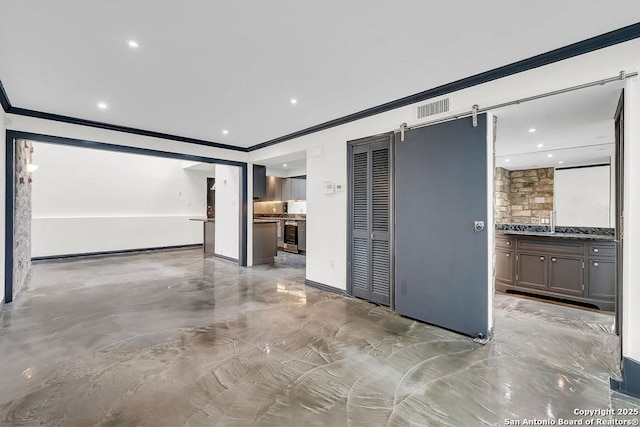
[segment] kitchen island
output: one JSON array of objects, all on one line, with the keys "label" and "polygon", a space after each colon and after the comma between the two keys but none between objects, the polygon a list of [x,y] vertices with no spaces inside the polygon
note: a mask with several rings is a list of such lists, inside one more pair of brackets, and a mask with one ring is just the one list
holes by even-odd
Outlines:
[{"label": "kitchen island", "polygon": [[203,251],[205,255],[215,255],[215,218],[190,218],[191,221],[203,221]]},{"label": "kitchen island", "polygon": [[253,224],[253,265],[265,264],[274,262],[274,257],[277,256],[277,241],[278,243],[277,232],[278,220],[262,219],[254,219]]},{"label": "kitchen island", "polygon": [[575,232],[568,233],[521,230],[496,230],[495,239],[495,288],[504,292],[513,291],[568,300],[597,307],[602,310],[613,311],[615,307],[615,248],[613,235],[594,234]]}]

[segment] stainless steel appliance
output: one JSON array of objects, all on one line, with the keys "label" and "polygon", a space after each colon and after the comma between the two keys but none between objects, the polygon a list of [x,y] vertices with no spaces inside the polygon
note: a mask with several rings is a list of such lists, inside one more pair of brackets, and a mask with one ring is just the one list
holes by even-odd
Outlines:
[{"label": "stainless steel appliance", "polygon": [[298,221],[286,220],[284,224],[285,229],[284,232],[284,250],[287,252],[298,253]]}]

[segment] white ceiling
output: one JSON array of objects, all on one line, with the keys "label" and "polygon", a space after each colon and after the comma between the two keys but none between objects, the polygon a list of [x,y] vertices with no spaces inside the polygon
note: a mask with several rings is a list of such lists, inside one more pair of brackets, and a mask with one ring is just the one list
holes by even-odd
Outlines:
[{"label": "white ceiling", "polygon": [[[510,170],[543,167],[562,167],[591,164],[609,163],[609,159],[614,153],[614,123],[613,118],[623,84],[617,82],[553,96],[503,108],[492,112],[498,117],[497,133],[495,149],[496,157],[496,165]],[[537,131],[529,132],[533,128]]]},{"label": "white ceiling", "polygon": [[[302,2],[297,0],[160,2],[152,0],[40,0],[22,1],[0,0],[0,77],[13,106],[125,126],[247,147],[352,113],[580,41],[640,21],[640,1],[618,0],[613,4],[599,0],[540,0],[527,2],[508,0],[449,2],[426,0],[404,0],[396,3],[387,0]],[[126,44],[132,38],[141,46],[134,50]],[[102,100],[110,106],[104,111],[95,107]],[[299,104],[289,103],[294,96]]]}]

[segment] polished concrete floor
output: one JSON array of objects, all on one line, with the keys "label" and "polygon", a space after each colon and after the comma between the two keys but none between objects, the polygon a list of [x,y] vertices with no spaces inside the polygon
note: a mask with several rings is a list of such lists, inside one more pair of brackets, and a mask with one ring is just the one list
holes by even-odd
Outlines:
[{"label": "polished concrete floor", "polygon": [[640,408],[639,400],[609,392],[608,377],[616,372],[617,339],[609,333],[612,316],[503,295],[495,298],[496,336],[485,346],[457,334],[404,318],[382,307],[304,286],[304,270],[278,264],[243,269],[225,260],[203,257],[197,249],[35,264],[31,283],[13,304],[4,307],[0,323],[0,426],[211,426],[306,426],[507,425],[510,420],[612,418],[575,416],[574,410],[604,410],[610,408]]}]

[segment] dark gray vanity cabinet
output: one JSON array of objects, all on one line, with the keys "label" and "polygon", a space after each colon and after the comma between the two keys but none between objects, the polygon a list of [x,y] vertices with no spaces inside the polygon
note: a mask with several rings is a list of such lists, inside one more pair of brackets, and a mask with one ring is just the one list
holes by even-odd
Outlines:
[{"label": "dark gray vanity cabinet", "polygon": [[517,258],[516,283],[520,286],[524,286],[534,288],[546,289],[548,282],[548,264],[547,257],[543,254],[539,253],[535,254],[527,253],[518,253]]},{"label": "dark gray vanity cabinet", "polygon": [[614,300],[615,296],[615,272],[616,268],[615,261],[615,247],[613,242],[593,242],[588,245],[587,258],[587,268],[589,280],[588,283],[588,294],[590,298]]},{"label": "dark gray vanity cabinet", "polygon": [[496,289],[502,291],[517,291],[554,297],[592,304],[603,310],[613,310],[615,297],[615,272],[614,243],[610,241],[596,241],[547,236],[504,235],[497,234],[495,238],[495,281]]},{"label": "dark gray vanity cabinet", "polygon": [[514,284],[515,278],[515,261],[514,240],[507,237],[496,239],[495,258],[495,274],[496,280],[499,280],[504,283]]},{"label": "dark gray vanity cabinet", "polygon": [[584,284],[585,277],[584,270],[584,262],[582,257],[562,255],[551,255],[549,259],[549,280],[548,289],[551,291],[576,295],[584,295]]}]

